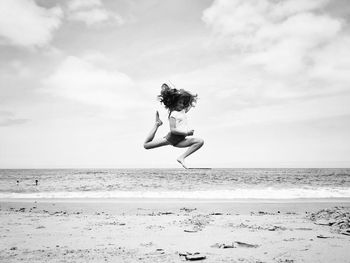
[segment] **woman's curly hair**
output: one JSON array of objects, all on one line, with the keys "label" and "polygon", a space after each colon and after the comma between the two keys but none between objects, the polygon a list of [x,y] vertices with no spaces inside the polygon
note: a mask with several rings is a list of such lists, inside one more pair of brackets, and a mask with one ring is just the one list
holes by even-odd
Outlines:
[{"label": "woman's curly hair", "polygon": [[187,91],[182,89],[179,90],[175,88],[170,88],[167,84],[163,83],[161,87],[161,92],[158,96],[159,101],[164,104],[165,108],[169,110],[169,112],[170,112],[176,109],[179,99],[183,99],[183,103],[185,107],[186,108],[190,106],[194,107],[197,100],[198,94],[194,95]]}]

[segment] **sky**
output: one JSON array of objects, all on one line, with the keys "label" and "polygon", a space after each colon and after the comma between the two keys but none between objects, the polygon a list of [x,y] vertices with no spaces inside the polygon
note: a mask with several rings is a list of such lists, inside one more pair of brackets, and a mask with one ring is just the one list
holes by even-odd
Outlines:
[{"label": "sky", "polygon": [[167,112],[157,99],[162,83],[170,81],[177,88],[183,88],[199,95],[198,103],[188,114],[189,125],[195,130],[194,136],[205,140],[204,146],[187,159],[187,166],[195,167],[350,167],[350,6],[345,0],[144,0],[1,0],[0,5],[0,168],[148,168],[179,167],[176,158],[185,150],[169,146],[148,150],[143,149],[143,143],[154,123],[157,109],[164,123],[158,130],[156,137],[164,137],[169,131]]}]

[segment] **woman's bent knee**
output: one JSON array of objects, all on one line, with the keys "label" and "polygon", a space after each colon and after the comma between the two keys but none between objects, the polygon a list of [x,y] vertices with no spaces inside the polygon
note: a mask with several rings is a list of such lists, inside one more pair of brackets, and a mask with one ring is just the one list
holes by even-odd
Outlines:
[{"label": "woman's bent knee", "polygon": [[197,144],[201,145],[201,147],[204,143],[204,140],[200,138],[197,139]]}]

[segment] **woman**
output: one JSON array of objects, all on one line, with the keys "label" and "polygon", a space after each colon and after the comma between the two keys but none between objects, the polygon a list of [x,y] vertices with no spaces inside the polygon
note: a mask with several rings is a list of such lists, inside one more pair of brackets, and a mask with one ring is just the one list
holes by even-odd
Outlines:
[{"label": "woman", "polygon": [[197,100],[197,95],[194,95],[189,92],[182,89],[178,90],[174,88],[170,88],[167,84],[163,84],[161,88],[161,93],[158,97],[162,103],[169,112],[169,116],[168,116],[170,127],[170,131],[164,138],[154,139],[157,129],[164,123],[160,120],[158,110],[156,113],[156,119],[155,124],[150,133],[147,137],[144,144],[144,149],[150,149],[163,146],[170,145],[181,148],[189,147],[182,155],[177,158],[177,160],[186,170],[185,158],[196,151],[203,146],[204,140],[199,138],[187,137],[194,135],[194,130],[188,128],[186,113],[193,107]]}]

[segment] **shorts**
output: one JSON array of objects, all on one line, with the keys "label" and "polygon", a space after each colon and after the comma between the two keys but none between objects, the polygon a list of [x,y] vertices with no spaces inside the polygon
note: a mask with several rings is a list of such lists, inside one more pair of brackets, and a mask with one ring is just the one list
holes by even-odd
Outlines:
[{"label": "shorts", "polygon": [[163,138],[167,138],[166,139],[170,144],[174,146],[178,144],[179,142],[183,141],[186,137],[187,136],[174,134],[170,132]]}]

